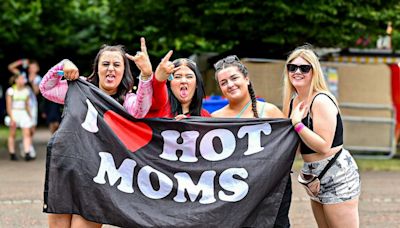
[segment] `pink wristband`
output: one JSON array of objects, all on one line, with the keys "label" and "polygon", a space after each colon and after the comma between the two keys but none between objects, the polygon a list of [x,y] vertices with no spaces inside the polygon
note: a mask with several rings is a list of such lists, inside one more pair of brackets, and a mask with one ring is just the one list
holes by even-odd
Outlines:
[{"label": "pink wristband", "polygon": [[298,133],[306,126],[304,124],[300,122],[301,123],[296,124],[295,128],[294,128],[297,133]]}]

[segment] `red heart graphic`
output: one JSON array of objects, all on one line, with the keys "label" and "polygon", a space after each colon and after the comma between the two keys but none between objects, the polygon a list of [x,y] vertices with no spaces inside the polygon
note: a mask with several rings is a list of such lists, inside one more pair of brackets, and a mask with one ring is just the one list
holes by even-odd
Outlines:
[{"label": "red heart graphic", "polygon": [[136,151],[148,144],[151,140],[152,136],[152,129],[146,124],[142,122],[132,122],[126,119],[113,111],[109,110],[104,113],[104,119],[113,131],[123,143],[126,147],[126,148],[132,152]]}]

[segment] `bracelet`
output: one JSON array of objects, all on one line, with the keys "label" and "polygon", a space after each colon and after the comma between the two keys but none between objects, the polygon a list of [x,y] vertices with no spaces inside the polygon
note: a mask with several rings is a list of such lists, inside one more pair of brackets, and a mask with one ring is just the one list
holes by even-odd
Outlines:
[{"label": "bracelet", "polygon": [[295,126],[294,130],[298,133],[306,126],[301,122],[300,122],[296,125]]},{"label": "bracelet", "polygon": [[153,74],[151,74],[148,76],[146,76],[141,73],[140,74],[138,78],[143,81],[145,82],[149,81],[149,78],[150,80]]}]

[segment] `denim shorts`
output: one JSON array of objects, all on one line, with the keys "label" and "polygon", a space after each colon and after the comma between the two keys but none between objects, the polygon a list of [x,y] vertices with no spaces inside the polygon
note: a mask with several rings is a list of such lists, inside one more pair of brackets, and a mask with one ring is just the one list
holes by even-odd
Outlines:
[{"label": "denim shorts", "polygon": [[[332,204],[344,202],[355,198],[360,195],[361,188],[361,184],[359,172],[358,167],[355,161],[351,155],[347,150],[343,149],[341,153],[337,159],[328,170],[325,174],[320,181],[321,185],[320,191],[317,197],[309,197],[313,200],[318,202],[322,204]],[[314,162],[305,162],[301,170],[305,173],[319,175],[328,163],[334,156],[333,155],[322,160]]]}]

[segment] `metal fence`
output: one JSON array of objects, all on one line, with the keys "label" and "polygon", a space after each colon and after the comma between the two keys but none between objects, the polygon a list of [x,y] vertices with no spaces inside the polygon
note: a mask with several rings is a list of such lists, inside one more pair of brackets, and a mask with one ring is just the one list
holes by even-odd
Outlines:
[{"label": "metal fence", "polygon": [[[395,110],[391,105],[372,104],[350,103],[340,103],[340,107],[342,110],[347,109],[357,110],[362,112],[363,116],[343,115],[342,118],[345,126],[344,145],[345,148],[352,152],[353,155],[357,157],[379,159],[391,159],[396,153],[396,141],[395,137],[396,115]],[[382,111],[387,113],[386,117],[367,115],[371,111]],[[375,140],[381,136],[380,145],[379,146],[373,145],[368,145],[368,143]],[[346,130],[348,134],[356,134],[356,137],[360,140],[351,140],[351,135],[346,135]],[[352,131],[353,125],[358,125],[358,131],[356,130]],[[381,129],[377,130],[375,129],[380,127]]]}]

